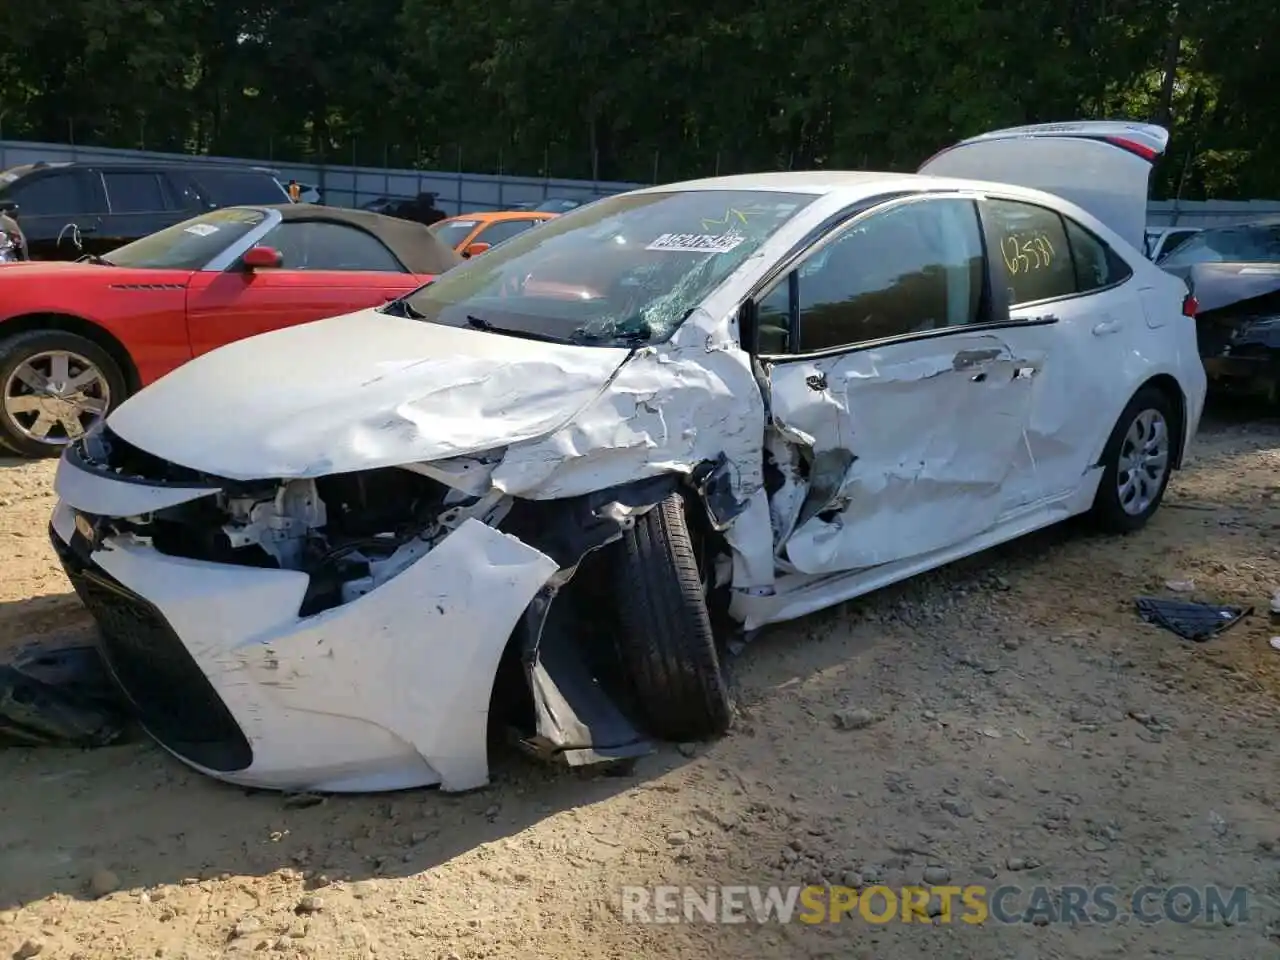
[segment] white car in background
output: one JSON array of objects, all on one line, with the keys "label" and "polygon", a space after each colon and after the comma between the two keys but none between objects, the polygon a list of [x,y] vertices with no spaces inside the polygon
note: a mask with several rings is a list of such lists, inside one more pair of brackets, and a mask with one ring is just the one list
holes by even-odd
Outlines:
[{"label": "white car in background", "polygon": [[1145,234],[1145,252],[1149,260],[1157,262],[1200,232],[1202,228],[1194,227],[1148,228]]},{"label": "white car in background", "polygon": [[1206,388],[1186,286],[1142,256],[1148,172],[1168,141],[1160,127],[1082,122],[1005,130],[968,140],[932,158],[916,175],[820,171],[737,176],[654,187],[598,200],[504,244],[389,305],[267,334],[204,354],[128,400],[60,462],[51,537],[77,590],[100,625],[105,657],[151,733],[181,759],[212,776],[248,786],[332,791],[481,786],[487,779],[486,733],[499,714],[531,751],[575,765],[647,752],[649,736],[684,740],[721,734],[734,713],[723,664],[728,637],[819,610],[1084,512],[1115,533],[1138,531],[1151,517],[1196,434]]}]

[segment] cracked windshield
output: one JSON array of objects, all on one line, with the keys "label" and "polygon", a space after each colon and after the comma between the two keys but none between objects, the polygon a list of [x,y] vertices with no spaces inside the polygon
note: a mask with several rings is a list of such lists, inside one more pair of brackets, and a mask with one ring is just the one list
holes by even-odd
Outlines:
[{"label": "cracked windshield", "polygon": [[653,193],[607,198],[558,218],[513,239],[389,306],[384,311],[452,326],[462,326],[533,339],[598,346],[624,346],[663,341],[727,277],[786,222],[815,198],[811,195],[761,191],[723,191],[708,190]]}]

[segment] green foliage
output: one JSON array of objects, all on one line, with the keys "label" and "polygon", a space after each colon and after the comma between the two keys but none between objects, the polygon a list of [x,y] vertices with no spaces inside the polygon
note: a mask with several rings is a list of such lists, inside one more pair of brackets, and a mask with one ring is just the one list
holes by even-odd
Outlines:
[{"label": "green foliage", "polygon": [[0,137],[254,157],[646,181],[784,168],[829,167],[907,170],[956,139],[1001,125],[1092,117],[1150,119],[1170,125],[1174,137],[1159,190],[1188,198],[1265,196],[1280,191],[1280,112],[1270,94],[1277,86],[1280,5],[1255,0],[923,0],[767,3],[763,0],[713,0],[664,8],[637,0],[341,0],[11,0],[0,4]]}]

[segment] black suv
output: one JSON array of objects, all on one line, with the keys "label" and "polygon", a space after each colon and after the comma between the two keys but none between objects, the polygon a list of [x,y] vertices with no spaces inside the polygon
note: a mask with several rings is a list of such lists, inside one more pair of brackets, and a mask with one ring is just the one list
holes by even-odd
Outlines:
[{"label": "black suv", "polygon": [[269,172],[232,165],[200,163],[139,161],[112,163],[35,163],[0,172],[0,211],[14,211],[25,234],[31,259],[72,260],[84,254],[104,254],[120,246],[211,209],[228,206],[288,202],[287,192]]}]

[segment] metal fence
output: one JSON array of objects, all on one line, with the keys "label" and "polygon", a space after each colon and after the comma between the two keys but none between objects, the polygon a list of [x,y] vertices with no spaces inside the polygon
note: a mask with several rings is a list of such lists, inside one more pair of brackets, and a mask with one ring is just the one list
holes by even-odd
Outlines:
[{"label": "metal fence", "polygon": [[474,174],[460,171],[393,169],[325,164],[274,163],[258,159],[211,157],[71,145],[0,140],[0,170],[32,162],[117,162],[129,160],[192,161],[211,162],[269,167],[284,181],[291,179],[316,187],[327,205],[357,207],[381,197],[410,198],[424,192],[438,193],[437,206],[449,214],[508,209],[518,204],[537,203],[552,197],[585,201],[635,188],[638,184],[616,182]]},{"label": "metal fence", "polygon": [[[450,214],[507,209],[522,203],[537,203],[550,198],[589,200],[636,188],[640,183],[476,174],[458,171],[394,169],[353,165],[278,163],[268,160],[201,156],[200,161],[271,167],[284,181],[292,178],[318,188],[326,204],[355,207],[382,197],[409,198],[423,192],[436,192],[438,207]],[[1152,226],[1218,226],[1280,214],[1280,200],[1224,201],[1163,201],[1150,202],[1148,220]],[[30,162],[152,160],[179,161],[196,159],[189,155],[58,144],[0,140],[0,170]]]}]

